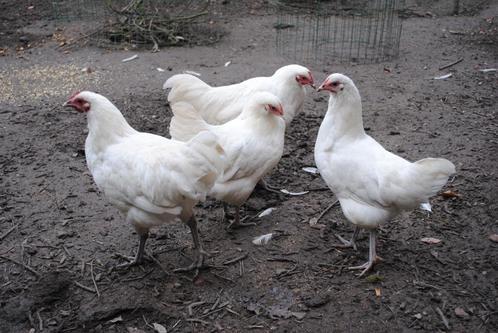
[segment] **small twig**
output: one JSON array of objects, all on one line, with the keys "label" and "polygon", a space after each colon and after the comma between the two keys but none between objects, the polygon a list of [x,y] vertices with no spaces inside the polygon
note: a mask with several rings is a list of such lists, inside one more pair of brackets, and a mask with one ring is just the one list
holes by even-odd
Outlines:
[{"label": "small twig", "polygon": [[218,294],[217,298],[213,305],[210,309],[211,311],[215,309],[218,305],[220,301],[222,292],[223,292],[223,287]]},{"label": "small twig", "polygon": [[21,266],[35,275],[39,278],[41,276],[40,273],[25,264],[18,261],[2,255],[0,255],[0,258],[11,262]]},{"label": "small twig", "polygon": [[214,272],[212,272],[213,275],[223,280],[232,282],[233,284],[234,282],[234,280],[230,278],[223,276]]},{"label": "small twig", "polygon": [[153,329],[154,329],[154,326],[150,324],[148,324],[150,323],[146,320],[145,315],[142,315],[144,321],[147,326]]},{"label": "small twig", "polygon": [[210,311],[198,317],[200,319],[206,317],[207,317],[213,314],[221,311],[224,310],[224,307],[220,307],[220,308],[213,310]]},{"label": "small twig", "polygon": [[206,303],[205,301],[201,301],[197,302],[194,302],[187,306],[187,310],[190,317],[191,316],[193,315],[193,308],[197,306],[199,306]]},{"label": "small twig", "polygon": [[178,325],[182,320],[180,318],[171,328],[172,331],[170,332],[174,332],[176,329]]},{"label": "small twig", "polygon": [[5,238],[13,231],[18,227],[18,224],[16,224],[0,236],[0,241],[1,241]]},{"label": "small twig", "polygon": [[232,259],[228,260],[224,262],[223,261],[223,265],[228,265],[234,263],[235,263],[244,259],[247,257],[247,253],[246,253],[242,254],[242,255]]},{"label": "small twig", "polygon": [[144,278],[149,275],[149,274],[153,272],[154,269],[152,269],[150,270],[144,274],[140,276],[126,279],[121,280],[120,282],[129,282],[143,279]]},{"label": "small twig", "polygon": [[317,218],[317,224],[318,222],[331,208],[337,204],[339,200],[337,199],[326,208],[321,212]]},{"label": "small twig", "polygon": [[73,281],[75,285],[79,287],[84,290],[94,293],[96,293],[96,291],[95,290],[80,283],[76,281]]},{"label": "small twig", "polygon": [[189,318],[185,320],[188,322],[193,322],[200,323],[204,325],[209,325],[209,322],[196,318]]},{"label": "small twig", "polygon": [[159,266],[159,267],[163,272],[164,273],[168,276],[172,275],[166,270],[158,259],[153,256],[153,254],[149,254],[151,255],[147,255],[155,264]]},{"label": "small twig", "polygon": [[90,269],[92,281],[95,288],[96,294],[97,292],[97,297],[100,298],[100,293],[94,276],[93,265],[93,259],[90,263]]},{"label": "small twig", "polygon": [[241,315],[235,311],[227,307],[224,309],[229,312],[238,316],[239,317],[241,317]]},{"label": "small twig", "polygon": [[39,331],[42,332],[43,330],[43,321],[41,317],[40,312],[44,310],[44,308],[40,308],[42,309],[39,309],[36,313],[38,319],[39,325]]},{"label": "small twig", "polygon": [[448,330],[450,330],[450,328],[449,323],[447,319],[444,315],[442,311],[439,307],[436,307],[436,311],[440,316],[443,322],[443,323]]},{"label": "small twig", "polygon": [[453,62],[443,66],[439,67],[439,70],[443,70],[451,67],[463,61],[465,59],[461,58]]}]

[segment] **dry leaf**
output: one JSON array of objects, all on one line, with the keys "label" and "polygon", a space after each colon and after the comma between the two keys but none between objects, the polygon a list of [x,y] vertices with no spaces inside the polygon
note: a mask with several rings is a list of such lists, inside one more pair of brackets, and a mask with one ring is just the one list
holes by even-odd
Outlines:
[{"label": "dry leaf", "polygon": [[163,325],[156,323],[151,324],[153,325],[155,331],[159,333],[167,333],[167,332],[166,328]]},{"label": "dry leaf", "polygon": [[498,243],[498,234],[491,234],[489,237],[489,238],[491,241],[496,242]]},{"label": "dry leaf", "polygon": [[440,195],[445,198],[460,197],[460,194],[457,193],[451,190],[447,190],[447,191],[441,193]]},{"label": "dry leaf", "polygon": [[420,240],[423,242],[429,244],[437,244],[441,243],[441,240],[436,238],[430,237],[425,237]]},{"label": "dry leaf", "polygon": [[374,288],[376,297],[380,297],[381,295],[381,289],[378,287],[376,287]]},{"label": "dry leaf", "polygon": [[291,312],[292,316],[293,316],[299,320],[305,319],[303,318],[306,316],[306,312]]}]

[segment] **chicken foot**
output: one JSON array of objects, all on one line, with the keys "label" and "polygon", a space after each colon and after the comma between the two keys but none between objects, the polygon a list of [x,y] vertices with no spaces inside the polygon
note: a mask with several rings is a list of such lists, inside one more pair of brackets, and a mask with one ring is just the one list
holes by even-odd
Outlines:
[{"label": "chicken foot", "polygon": [[192,264],[186,267],[181,267],[174,270],[174,272],[184,272],[201,269],[204,265],[205,258],[210,256],[209,252],[205,251],[202,246],[198,231],[197,221],[193,215],[186,224],[190,228],[193,240],[194,245],[193,250],[194,248],[194,255],[195,259],[193,260]]},{"label": "chicken foot", "polygon": [[222,222],[227,221],[234,218],[234,216],[230,214],[228,210],[229,210],[228,206],[229,205],[224,202],[223,203],[223,213]]},{"label": "chicken foot", "polygon": [[345,239],[341,236],[337,234],[334,235],[340,240],[342,244],[338,244],[334,245],[334,247],[343,248],[352,248],[356,251],[357,249],[356,240],[360,231],[360,227],[357,226],[356,225],[352,236],[350,241],[349,241]]},{"label": "chicken foot", "polygon": [[381,260],[381,258],[376,255],[376,243],[377,231],[378,230],[374,229],[370,231],[369,246],[369,260],[365,263],[361,265],[357,266],[349,267],[350,270],[359,270],[363,269],[363,271],[357,277],[361,277],[366,273],[371,270],[373,266],[377,261]]},{"label": "chicken foot", "polygon": [[255,226],[256,224],[257,223],[251,222],[244,222],[245,217],[241,222],[240,217],[240,206],[236,206],[235,215],[234,219],[230,223],[228,227],[228,229],[238,228],[250,226]]},{"label": "chicken foot", "polygon": [[282,194],[282,192],[276,187],[271,185],[262,178],[261,178],[257,185],[267,191],[275,193]]}]

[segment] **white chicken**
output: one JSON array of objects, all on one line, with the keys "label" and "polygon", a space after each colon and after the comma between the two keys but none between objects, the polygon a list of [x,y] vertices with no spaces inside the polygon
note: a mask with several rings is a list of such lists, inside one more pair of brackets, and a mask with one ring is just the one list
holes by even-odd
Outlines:
[{"label": "white chicken", "polygon": [[207,84],[195,76],[188,74],[177,74],[168,79],[163,85],[164,89],[172,88],[168,96],[168,100],[171,104],[182,101],[187,102],[193,106],[207,123],[216,125],[225,123],[235,118],[242,112],[252,95],[256,92],[267,91],[280,98],[285,113],[283,117],[287,126],[288,126],[296,114],[302,110],[306,93],[305,86],[309,85],[313,86],[314,82],[310,69],[299,65],[288,65],[280,68],[271,77],[255,77],[239,83],[225,86],[213,87]]},{"label": "white chicken", "polygon": [[360,228],[370,229],[369,261],[362,265],[349,268],[362,270],[360,277],[370,270],[377,259],[376,252],[376,229],[378,225],[391,219],[403,211],[408,211],[418,207],[421,203],[425,203],[443,187],[451,174],[455,173],[455,167],[449,160],[438,158],[426,158],[413,163],[385,150],[379,143],[365,133],[362,118],[362,106],[359,92],[351,79],[344,75],[335,73],[329,76],[318,89],[329,91],[330,97],[327,112],[320,127],[315,147],[315,162],[324,180],[337,197],[346,218],[356,226],[351,242],[338,237],[347,246],[355,247],[355,240]]},{"label": "white chicken", "polygon": [[172,138],[183,141],[188,140],[201,131],[207,130],[217,135],[226,155],[224,171],[222,176],[216,180],[215,184],[210,191],[209,195],[224,202],[236,206],[235,218],[229,226],[244,226],[249,224],[243,224],[240,220],[239,211],[240,207],[247,199],[260,179],[277,165],[283,153],[285,130],[285,123],[282,117],[284,112],[279,98],[267,92],[257,92],[249,99],[240,115],[234,119],[222,125],[208,125],[193,106],[185,102],[179,102],[172,104],[172,108],[174,116],[171,121],[170,132]]},{"label": "white chicken", "polygon": [[206,131],[201,133],[185,143],[167,139],[160,136],[136,131],[127,122],[119,110],[105,97],[92,92],[85,91],[72,95],[65,104],[87,115],[89,132],[85,144],[85,150],[87,165],[97,185],[109,201],[123,213],[127,222],[133,225],[140,238],[139,248],[131,264],[139,264],[143,259],[145,243],[151,227],[180,220],[189,226],[192,234],[196,257],[189,269],[200,267],[203,263],[205,253],[198,235],[197,223],[192,209],[197,202],[205,199],[206,195],[222,172],[224,154],[216,136]]}]

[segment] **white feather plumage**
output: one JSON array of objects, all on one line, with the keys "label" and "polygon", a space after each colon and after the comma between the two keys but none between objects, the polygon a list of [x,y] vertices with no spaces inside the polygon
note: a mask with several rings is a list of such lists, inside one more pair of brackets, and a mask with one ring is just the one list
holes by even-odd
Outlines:
[{"label": "white feather plumage", "polygon": [[194,204],[204,199],[220,174],[224,165],[223,151],[215,134],[205,131],[186,142],[170,140],[160,136],[136,131],[126,121],[119,110],[106,97],[90,92],[82,92],[72,98],[84,100],[91,106],[87,114],[89,131],[85,144],[85,151],[88,167],[97,185],[109,201],[123,213],[127,221],[132,224],[140,235],[146,235],[151,227],[179,219],[186,223],[192,217]]},{"label": "white feather plumage", "polygon": [[361,99],[358,91],[352,80],[341,74],[332,74],[325,80],[320,89],[332,91],[327,112],[320,127],[315,147],[315,162],[324,180],[340,201],[342,210],[347,219],[357,226],[370,229],[374,229],[381,223],[389,220],[401,212],[411,210],[418,207],[441,189],[447,181],[449,176],[455,172],[455,166],[447,160],[438,158],[428,158],[412,163],[386,150],[376,141],[365,133],[363,128]]},{"label": "white feather plumage", "polygon": [[283,152],[285,124],[281,116],[275,115],[267,110],[268,105],[280,106],[279,98],[267,92],[257,92],[249,100],[242,113],[234,119],[222,125],[210,125],[203,120],[192,105],[184,102],[175,103],[171,104],[174,115],[171,121],[170,128],[171,137],[176,140],[187,140],[201,131],[206,130],[215,134],[220,140],[220,144],[225,152],[226,156],[223,173],[216,181],[208,195],[229,204],[240,206],[245,202],[252,192],[258,181],[278,164]]},{"label": "white feather plumage", "polygon": [[296,76],[312,76],[307,68],[297,65],[289,65],[278,69],[271,77],[255,77],[237,84],[217,87],[212,87],[193,75],[183,74],[174,75],[164,83],[163,89],[171,89],[167,100],[172,104],[179,102],[187,102],[193,106],[207,123],[216,125],[225,123],[235,118],[241,113],[248,101],[255,92],[267,91],[279,97],[284,108],[284,118],[287,125],[291,122],[295,115],[302,110],[305,96],[305,88],[296,81]]}]

